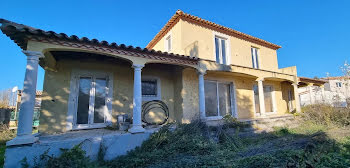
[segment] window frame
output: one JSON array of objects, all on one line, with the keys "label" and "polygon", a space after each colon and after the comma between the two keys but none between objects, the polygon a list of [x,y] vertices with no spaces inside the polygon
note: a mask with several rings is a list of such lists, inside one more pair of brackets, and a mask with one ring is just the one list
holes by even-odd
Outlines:
[{"label": "window frame", "polygon": [[336,82],[336,86],[337,88],[341,88],[342,86],[342,82]]},{"label": "window frame", "polygon": [[[251,51],[252,63],[252,67],[255,69],[261,69],[260,64],[260,55],[259,50],[261,50],[257,47],[251,46]],[[253,52],[253,50],[256,50],[256,52]]]},{"label": "window frame", "polygon": [[[113,73],[111,72],[95,71],[87,70],[73,69],[71,74],[70,87],[67,118],[67,123],[66,127],[67,131],[74,130],[85,129],[102,128],[111,125],[112,113],[113,91]],[[92,123],[91,121],[94,117],[94,109],[92,110],[89,108],[88,124],[76,124],[77,116],[78,101],[78,97],[79,81],[80,77],[91,77],[92,81],[92,87],[90,90],[90,97],[89,106],[91,105],[93,109],[95,101],[93,102],[90,100],[95,100],[95,95],[96,83],[95,83],[97,78],[107,78],[107,84],[106,105],[108,112],[104,114],[105,116],[104,123]]]},{"label": "window frame", "polygon": [[[276,94],[274,86],[270,84],[266,84],[268,85],[263,85],[263,87],[266,86],[271,86],[271,91],[272,107],[273,111],[271,112],[267,112],[266,109],[266,105],[265,108],[265,115],[272,115],[277,114],[277,104],[275,94]],[[260,109],[260,113],[257,113],[256,111],[255,102],[254,87],[257,87],[258,89],[258,95],[259,93],[259,89],[258,85],[256,84],[254,84],[252,88],[253,102],[254,106],[253,104],[254,113],[255,117],[260,116],[261,116],[261,111]],[[265,102],[265,98],[264,99],[264,104]],[[259,108],[260,108],[260,104],[259,104]],[[258,101],[259,103],[260,103],[260,101]],[[263,95],[265,96],[265,94]]]},{"label": "window frame", "polygon": [[[142,77],[141,82],[141,88],[142,86],[142,81],[147,80],[156,80],[157,82],[157,95],[155,96],[144,96],[142,93],[142,101],[148,101],[157,100],[161,100],[161,81],[159,77],[153,76],[142,76],[141,79]],[[142,91],[142,88],[141,89]]]},{"label": "window frame", "polygon": [[217,116],[207,116],[205,110],[205,119],[208,120],[220,120],[225,116],[220,116],[220,103],[219,105],[220,100],[218,94],[219,96],[219,83],[225,84],[229,84],[230,102],[230,107],[231,111],[230,113],[233,117],[238,118],[237,107],[236,98],[236,94],[234,82],[224,81],[215,80],[205,79],[205,82],[211,82],[216,83],[216,89],[217,101],[217,105],[216,110],[217,108]]},{"label": "window frame", "polygon": [[[172,37],[171,33],[170,33],[166,35],[164,39],[164,47],[166,52],[170,52],[171,51],[173,46]],[[170,46],[169,48],[169,44],[170,42]]]},{"label": "window frame", "polygon": [[[213,60],[218,64],[225,65],[231,65],[231,47],[230,36],[229,36],[225,34],[213,31]],[[217,38],[226,40],[225,41],[225,64],[223,64],[223,63],[222,59],[221,62],[218,63],[216,57],[216,44],[215,39]],[[220,56],[222,53],[222,49],[221,40],[219,40],[220,42],[219,47],[220,45],[219,51]]]}]

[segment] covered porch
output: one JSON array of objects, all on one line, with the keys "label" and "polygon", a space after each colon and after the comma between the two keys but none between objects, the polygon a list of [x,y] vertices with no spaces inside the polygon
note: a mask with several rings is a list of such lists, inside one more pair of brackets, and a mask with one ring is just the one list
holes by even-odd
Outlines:
[{"label": "covered porch", "polygon": [[[69,37],[65,34],[57,34],[3,20],[1,30],[10,37],[23,49],[23,53],[27,56],[27,61],[22,100],[19,117],[17,137],[7,143],[7,147],[34,143],[40,141],[40,136],[33,136],[31,127],[38,69],[38,64],[45,69],[45,76],[41,120],[39,129],[40,135],[60,133],[75,130],[107,127],[115,124],[119,115],[128,114],[132,124],[128,130],[131,134],[146,132],[142,125],[142,119],[141,112],[143,103],[147,101],[156,100],[164,101],[169,111],[169,121],[177,121],[190,120],[183,111],[184,95],[182,86],[184,82],[182,72],[187,71],[197,71],[198,58],[168,53],[158,52],[137,47],[128,46],[85,38],[78,38],[74,35]],[[153,113],[148,117],[157,120],[157,114]],[[182,113],[174,113],[178,110]]]},{"label": "covered porch", "polygon": [[[300,112],[300,105],[298,97],[298,79],[296,76],[296,69],[290,69],[288,73],[276,72],[252,68],[233,65],[221,65],[211,61],[201,59],[199,65],[204,73],[204,91],[205,97],[203,110],[201,114],[204,118],[210,122],[214,120],[220,120],[224,115],[229,114],[242,121],[252,120],[256,119],[283,116],[287,115],[292,112]],[[210,91],[216,89],[216,91]],[[216,101],[211,99],[216,99]]]}]

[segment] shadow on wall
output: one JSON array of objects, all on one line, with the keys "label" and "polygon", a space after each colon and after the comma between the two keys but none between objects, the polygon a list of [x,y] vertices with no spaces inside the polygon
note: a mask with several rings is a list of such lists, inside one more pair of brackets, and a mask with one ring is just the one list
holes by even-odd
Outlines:
[{"label": "shadow on wall", "polygon": [[80,58],[57,58],[57,72],[49,71],[45,71],[45,75],[40,122],[39,128],[40,132],[52,134],[53,133],[58,133],[66,131],[67,122],[68,103],[70,91],[71,75],[72,68],[85,70],[100,71],[113,72],[114,77],[113,84],[112,120],[114,124],[116,121],[116,116],[119,114],[125,114],[132,115],[133,76],[133,72],[130,63],[117,59],[112,59],[108,58],[104,59],[91,57],[86,59]]},{"label": "shadow on wall", "polygon": [[197,59],[199,54],[198,52],[199,50],[198,45],[198,41],[196,41],[192,43],[185,48],[185,54],[190,56],[193,57],[197,57]]},{"label": "shadow on wall", "polygon": [[238,93],[236,96],[237,110],[238,118],[241,119],[251,118],[254,117],[254,113],[253,100],[252,98],[246,95],[243,95]]}]

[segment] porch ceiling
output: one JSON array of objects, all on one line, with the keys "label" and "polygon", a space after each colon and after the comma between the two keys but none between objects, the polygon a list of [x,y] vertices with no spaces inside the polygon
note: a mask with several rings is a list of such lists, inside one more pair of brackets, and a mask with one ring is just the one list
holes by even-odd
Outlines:
[{"label": "porch ceiling", "polygon": [[[20,47],[24,50],[27,50],[28,44],[31,41],[43,43],[47,44],[51,44],[65,48],[81,49],[86,51],[97,52],[103,54],[116,54],[123,55],[131,57],[137,57],[152,60],[156,62],[164,62],[176,64],[188,65],[192,66],[197,65],[199,58],[193,57],[182,55],[164,52],[152,50],[148,50],[147,48],[143,48],[130,46],[126,46],[125,44],[108,43],[107,41],[100,41],[96,39],[89,39],[86,37],[79,38],[75,35],[69,36],[64,33],[56,33],[52,31],[46,31],[28,26],[9,21],[4,19],[0,19],[1,26],[0,28],[3,33],[9,37]],[[39,52],[44,52],[45,48],[41,48],[43,50]]]}]

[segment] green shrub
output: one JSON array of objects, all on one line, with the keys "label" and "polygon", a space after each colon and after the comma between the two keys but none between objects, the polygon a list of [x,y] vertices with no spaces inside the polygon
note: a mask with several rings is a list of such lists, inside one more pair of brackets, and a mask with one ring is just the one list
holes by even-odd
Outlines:
[{"label": "green shrub", "polygon": [[[54,155],[48,155],[49,149],[43,153],[40,157],[41,158],[35,158],[34,161],[34,165],[33,167],[37,168],[41,167],[54,168],[90,168],[99,167],[97,163],[98,162],[91,162],[89,158],[85,154],[87,153],[82,149],[81,148],[81,144],[79,144],[70,149],[61,149],[62,152],[60,156],[56,157],[52,156]],[[29,165],[24,162],[26,161],[22,161],[22,165]]]}]

